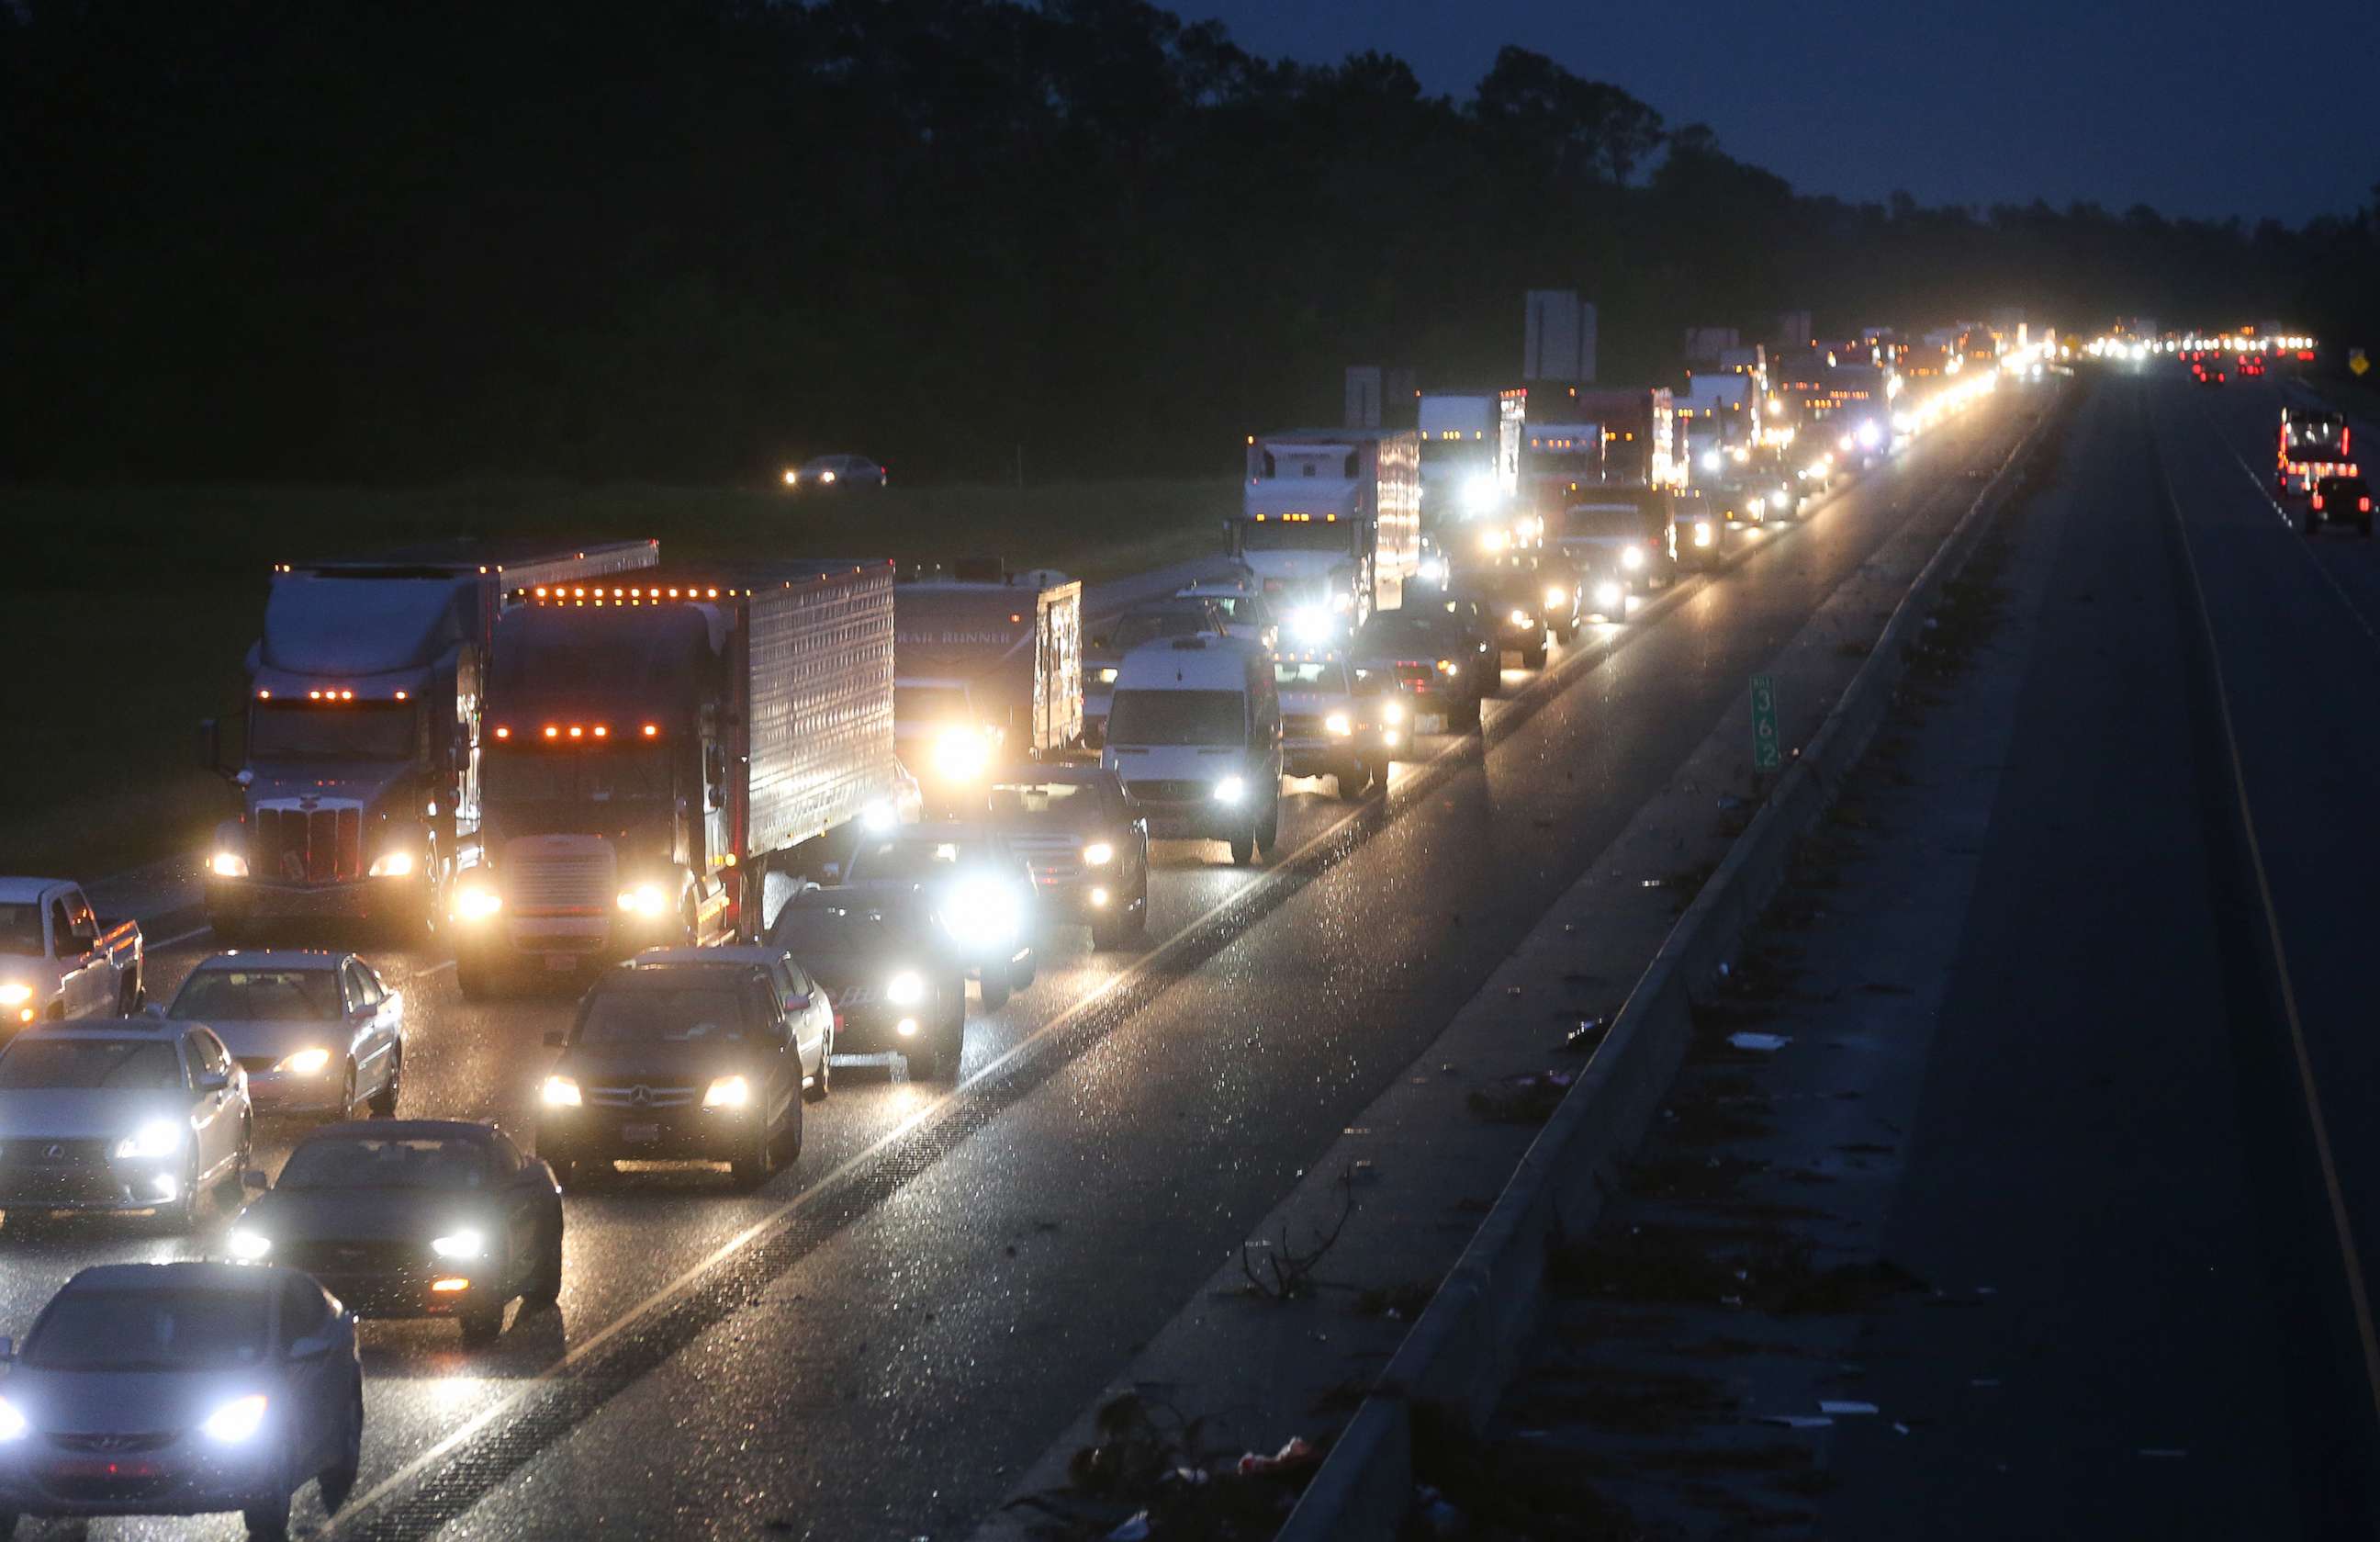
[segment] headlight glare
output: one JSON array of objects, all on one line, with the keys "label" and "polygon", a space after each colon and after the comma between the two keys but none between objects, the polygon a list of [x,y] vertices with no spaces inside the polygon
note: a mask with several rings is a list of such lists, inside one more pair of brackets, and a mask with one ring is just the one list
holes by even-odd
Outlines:
[{"label": "headlight glare", "polygon": [[1405,714],[1402,703],[1394,700],[1387,700],[1380,705],[1380,715],[1382,722],[1391,724],[1402,723]]},{"label": "headlight glare", "polygon": [[886,985],[885,997],[889,1003],[898,1006],[911,1006],[922,1002],[927,992],[923,977],[914,971],[904,970],[892,976]]},{"label": "headlight glare", "polygon": [[480,884],[458,889],[455,904],[455,914],[459,918],[468,921],[483,920],[495,915],[502,910],[502,897],[494,889]]},{"label": "headlight glare", "polygon": [[329,1049],[322,1047],[309,1047],[283,1058],[273,1068],[277,1072],[297,1076],[310,1076],[322,1071],[327,1064],[331,1057]]},{"label": "headlight glare", "polygon": [[741,1074],[714,1079],[706,1090],[703,1101],[704,1108],[744,1108],[750,1102],[751,1090],[747,1081]]},{"label": "headlight glare", "polygon": [[454,1232],[432,1239],[431,1245],[432,1252],[440,1258],[451,1260],[475,1259],[483,1256],[486,1249],[485,1236],[475,1228],[462,1228]]},{"label": "headlight glare", "polygon": [[1227,804],[1236,804],[1245,796],[1245,783],[1239,776],[1227,776],[1217,782],[1213,790],[1213,796],[1216,801]]},{"label": "headlight glare", "polygon": [[118,1160],[154,1160],[170,1156],[179,1150],[187,1135],[187,1127],[173,1121],[161,1119],[149,1122],[117,1143],[113,1153]]},{"label": "headlight glare", "polygon": [[617,902],[619,909],[625,913],[647,918],[660,917],[668,907],[668,897],[658,884],[646,882],[620,892]]},{"label": "headlight glare", "polygon": [[210,861],[210,868],[214,876],[225,878],[239,878],[248,876],[249,869],[246,858],[236,852],[220,851],[213,854]]},{"label": "headlight glare", "polygon": [[271,1239],[260,1232],[247,1228],[235,1228],[227,1237],[226,1246],[233,1257],[242,1262],[255,1262],[263,1259],[272,1250]]},{"label": "headlight glare", "polygon": [[936,737],[932,748],[932,764],[937,774],[949,782],[970,782],[983,773],[990,760],[990,750],[987,735],[976,728],[960,725],[944,728]]},{"label": "headlight glare", "polygon": [[16,1407],[4,1398],[0,1398],[0,1442],[8,1442],[23,1438],[29,1431],[29,1423]]},{"label": "headlight glare", "polygon": [[415,856],[410,851],[393,851],[384,854],[371,864],[367,876],[394,878],[410,876],[415,869]]},{"label": "headlight glare", "polygon": [[1566,603],[1569,598],[1568,590],[1560,587],[1548,587],[1545,592],[1545,604],[1550,609],[1557,609]]},{"label": "headlight glare", "polygon": [[1630,546],[1623,550],[1621,558],[1623,566],[1631,570],[1641,569],[1647,559],[1643,547]]},{"label": "headlight glare", "polygon": [[1082,859],[1087,866],[1104,867],[1114,860],[1114,849],[1111,842],[1096,841],[1087,844],[1083,849]]},{"label": "headlight glare", "polygon": [[211,1439],[228,1444],[244,1442],[255,1435],[262,1425],[268,1405],[268,1399],[263,1394],[252,1394],[218,1406],[202,1423],[200,1428]]},{"label": "headlight glare", "polygon": [[548,1107],[578,1107],[582,1101],[581,1092],[574,1078],[559,1075],[550,1075],[541,1086],[540,1101]]},{"label": "headlight glare", "polygon": [[32,992],[31,986],[21,982],[9,982],[0,985],[0,1006],[10,1007],[21,1007],[30,1002]]},{"label": "headlight glare", "polygon": [[1352,733],[1352,722],[1345,712],[1331,712],[1325,718],[1325,727],[1327,732],[1335,736],[1349,736]]}]

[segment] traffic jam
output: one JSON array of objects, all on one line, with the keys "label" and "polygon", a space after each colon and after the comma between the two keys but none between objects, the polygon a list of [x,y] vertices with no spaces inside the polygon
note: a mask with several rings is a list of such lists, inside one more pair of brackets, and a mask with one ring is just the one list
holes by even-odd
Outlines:
[{"label": "traffic jam", "polygon": [[[655,1207],[698,1207],[804,1181],[805,1122],[832,1125],[837,1079],[868,1075],[939,1098],[961,1087],[986,1023],[1068,959],[1145,956],[1166,942],[1165,892],[1280,863],[1291,850],[1285,800],[1382,801],[1418,766],[1476,751],[1492,710],[1752,547],[1822,514],[1828,494],[2008,382],[2039,377],[2055,345],[1964,323],[1914,337],[1880,331],[1784,352],[1725,343],[1678,388],[1547,384],[1420,394],[1414,424],[1249,434],[1240,504],[1198,571],[1111,604],[1066,574],[970,557],[934,563],[773,555],[677,565],[653,539],[568,545],[498,538],[325,557],[275,568],[237,708],[202,724],[200,751],[230,799],[202,861],[204,929],[169,972],[131,918],[101,917],[79,880],[0,877],[0,1259],[65,1231],[152,1240],[142,1259],[84,1267],[0,1344],[0,1537],[24,1517],[238,1513],[251,1537],[284,1537],[305,1488],[335,1514],[366,1471],[366,1376],[379,1323],[425,1319],[480,1356],[555,1311],[572,1277],[575,1200],[673,1173]],[[445,1040],[419,980],[450,968],[459,1001],[494,1014],[567,1014],[498,1075],[517,1079],[534,1121],[495,1123],[438,1097]],[[2372,528],[2340,426],[2284,421],[2282,475],[2307,480],[2308,516]],[[784,473],[787,498],[871,497],[883,467],[850,455]]]}]

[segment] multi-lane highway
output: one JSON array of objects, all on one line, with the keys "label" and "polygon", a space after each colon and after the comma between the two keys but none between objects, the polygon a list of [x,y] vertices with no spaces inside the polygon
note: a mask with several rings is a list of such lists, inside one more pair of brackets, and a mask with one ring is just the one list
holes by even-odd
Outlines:
[{"label": "multi-lane highway", "polygon": [[[753,1194],[701,1173],[650,1173],[568,1201],[568,1267],[559,1312],[520,1317],[493,1350],[466,1354],[445,1325],[367,1326],[367,1435],[358,1496],[329,1535],[419,1536],[458,1523],[457,1535],[947,1536],[964,1529],[1168,1317],[1347,1119],[1400,1071],[1737,698],[1746,678],[1889,536],[1913,519],[1945,527],[1961,503],[1956,474],[2008,443],[2029,407],[2014,390],[1938,431],[1635,624],[1586,635],[1537,677],[1510,671],[1483,742],[1428,740],[1383,799],[1351,807],[1308,790],[1286,800],[1281,854],[1257,871],[1228,867],[1216,846],[1161,845],[1148,952],[1126,957],[1059,945],[1031,991],[970,1023],[962,1085],[947,1093],[869,1066],[840,1067],[832,1101],[813,1112],[800,1165]],[[464,1003],[443,953],[372,954],[409,1002],[405,1112],[529,1125],[562,1001]],[[17,1331],[75,1269],[99,1260],[181,1257],[220,1245],[221,1215],[188,1241],[96,1222],[0,1229],[0,1323]],[[100,1536],[235,1535],[229,1517],[202,1524],[102,1522]],[[152,990],[165,993],[211,943],[200,936],[152,959]],[[267,1130],[267,1166],[286,1151],[285,1133]]]}]

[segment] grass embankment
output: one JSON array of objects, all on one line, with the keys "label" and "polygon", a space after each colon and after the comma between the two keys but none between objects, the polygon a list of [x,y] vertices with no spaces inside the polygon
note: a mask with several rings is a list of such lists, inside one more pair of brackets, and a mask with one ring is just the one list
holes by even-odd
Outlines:
[{"label": "grass embankment", "polygon": [[1014,566],[1052,566],[1095,581],[1214,551],[1218,521],[1238,496],[1231,479],[1004,487],[891,488],[880,493],[814,499],[742,489],[507,485],[397,491],[340,489],[11,490],[0,494],[17,535],[18,565],[0,581],[10,682],[6,719],[16,752],[0,761],[0,872],[56,871],[88,879],[199,847],[232,806],[223,783],[198,764],[197,720],[237,710],[245,653],[260,629],[270,565],[454,536],[657,537],[670,566],[745,557],[883,554],[905,558],[1000,553]]}]

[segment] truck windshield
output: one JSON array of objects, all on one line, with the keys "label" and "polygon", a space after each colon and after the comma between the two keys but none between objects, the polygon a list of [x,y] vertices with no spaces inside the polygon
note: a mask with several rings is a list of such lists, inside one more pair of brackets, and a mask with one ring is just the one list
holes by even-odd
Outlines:
[{"label": "truck windshield", "polygon": [[1284,551],[1344,552],[1352,549],[1352,521],[1327,522],[1318,519],[1311,521],[1245,520],[1239,525],[1243,551]]},{"label": "truck windshield", "polygon": [[1648,522],[1645,510],[1624,507],[1573,507],[1567,511],[1565,535],[1570,538],[1589,539],[1638,538],[1645,534]]},{"label": "truck windshield", "polygon": [[599,748],[494,747],[485,761],[488,798],[500,803],[551,801],[606,802],[611,800],[664,798],[671,793],[670,764],[661,746],[640,746]]},{"label": "truck windshield", "polygon": [[249,719],[249,756],[255,760],[410,760],[416,750],[416,715],[410,703],[344,703],[334,707],[260,701],[253,707]]},{"label": "truck windshield", "polygon": [[1488,456],[1489,446],[1483,438],[1475,438],[1468,432],[1458,438],[1443,439],[1425,435],[1419,447],[1422,464],[1435,466],[1470,461],[1485,464]]},{"label": "truck windshield", "polygon": [[0,954],[41,956],[44,950],[40,907],[31,904],[0,904]]},{"label": "truck windshield", "polygon": [[1208,629],[1206,613],[1201,609],[1184,607],[1180,609],[1129,613],[1117,623],[1110,638],[1111,650],[1120,653],[1163,637],[1195,636]]},{"label": "truck windshield", "polygon": [[1107,736],[1111,744],[1139,746],[1242,746],[1247,737],[1244,698],[1237,692],[1212,690],[1142,690],[1118,691],[1111,708]]}]

